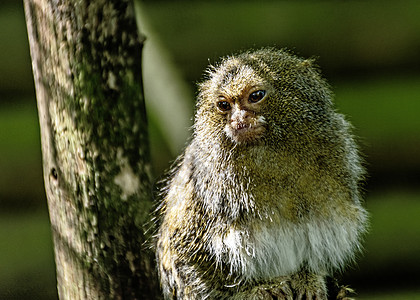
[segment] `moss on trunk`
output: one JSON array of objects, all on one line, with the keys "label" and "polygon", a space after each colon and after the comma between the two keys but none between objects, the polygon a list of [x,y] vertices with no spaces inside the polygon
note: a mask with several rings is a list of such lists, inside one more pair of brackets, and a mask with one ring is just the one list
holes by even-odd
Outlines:
[{"label": "moss on trunk", "polygon": [[142,39],[137,32],[132,1],[119,0],[71,1],[25,0],[25,9],[31,52],[41,130],[44,176],[55,248],[59,297],[63,299],[152,299],[158,297],[158,283],[155,270],[153,253],[147,245],[147,240],[153,229],[149,219],[152,202],[151,198],[150,165],[146,115],[142,89],[141,66]]}]

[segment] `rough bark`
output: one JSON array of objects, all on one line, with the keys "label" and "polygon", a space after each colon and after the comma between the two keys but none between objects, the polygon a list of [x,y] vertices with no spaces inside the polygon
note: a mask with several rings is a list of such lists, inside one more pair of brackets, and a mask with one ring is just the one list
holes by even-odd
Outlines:
[{"label": "rough bark", "polygon": [[147,222],[152,204],[147,127],[141,80],[141,57],[142,41],[137,32],[132,1],[127,0],[24,0],[41,130],[44,176],[55,250],[59,299],[153,299],[158,297],[158,283],[155,270],[153,254],[146,242],[152,230],[151,224]]}]

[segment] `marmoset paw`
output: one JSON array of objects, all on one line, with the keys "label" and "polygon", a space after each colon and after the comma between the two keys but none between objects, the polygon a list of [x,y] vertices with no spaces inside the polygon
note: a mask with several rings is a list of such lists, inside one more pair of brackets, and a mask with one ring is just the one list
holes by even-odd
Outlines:
[{"label": "marmoset paw", "polygon": [[353,296],[352,298],[351,296],[355,294],[355,291],[351,288],[347,286],[341,286],[336,298],[338,300],[354,300]]},{"label": "marmoset paw", "polygon": [[283,281],[276,283],[259,286],[253,289],[253,294],[251,299],[258,300],[293,300],[293,294],[292,290],[288,281]]},{"label": "marmoset paw", "polygon": [[299,290],[297,294],[295,299],[298,300],[326,300],[327,298],[325,291],[321,290]]}]

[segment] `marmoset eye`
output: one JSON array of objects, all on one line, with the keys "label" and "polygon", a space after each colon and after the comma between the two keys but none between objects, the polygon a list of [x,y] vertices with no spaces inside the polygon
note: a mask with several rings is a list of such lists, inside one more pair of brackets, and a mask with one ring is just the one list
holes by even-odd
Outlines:
[{"label": "marmoset eye", "polygon": [[231,108],[231,106],[229,102],[222,100],[224,101],[218,101],[217,103],[217,107],[218,107],[220,111],[225,112],[230,110]]},{"label": "marmoset eye", "polygon": [[249,102],[254,103],[258,102],[263,99],[266,93],[266,91],[264,90],[259,90],[250,94],[250,95],[248,99]]}]

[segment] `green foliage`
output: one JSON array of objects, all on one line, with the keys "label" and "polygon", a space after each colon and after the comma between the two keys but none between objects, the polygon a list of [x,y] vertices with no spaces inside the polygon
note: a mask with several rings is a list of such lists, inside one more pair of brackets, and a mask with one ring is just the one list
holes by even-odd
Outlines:
[{"label": "green foliage", "polygon": [[390,192],[373,195],[367,199],[367,207],[371,214],[371,224],[370,233],[366,239],[366,251],[364,263],[371,265],[398,264],[402,265],[408,261],[420,263],[420,259],[416,258],[418,253],[420,253],[420,228],[418,225],[418,217],[420,214],[420,195],[413,192],[394,191]]},{"label": "green foliage", "polygon": [[366,295],[358,295],[357,298],[359,300],[408,300],[406,299],[412,300],[416,300],[420,299],[420,292],[417,290],[413,290],[401,291],[395,290],[393,291],[384,291],[382,292],[378,291],[376,292],[372,292]]},{"label": "green foliage", "polygon": [[35,99],[23,99],[13,105],[7,106],[0,106],[0,211],[4,211],[7,208],[22,209],[27,209],[30,207],[39,207],[41,203],[45,206],[45,193],[43,185],[39,128],[36,108]]},{"label": "green foliage", "polygon": [[384,141],[391,142],[402,138],[406,140],[410,139],[418,140],[420,125],[420,119],[417,114],[420,110],[420,103],[419,99],[420,93],[420,76],[405,76],[403,77],[396,77],[368,79],[364,80],[343,82],[338,83],[333,87],[336,95],[336,102],[339,107],[344,113],[349,115],[352,122],[358,130],[359,134],[371,144]]},{"label": "green foliage", "polygon": [[[26,33],[23,9],[17,5],[18,1],[13,4],[9,3],[6,4],[2,1],[0,5],[0,77],[0,92],[5,90],[18,92],[23,89],[30,90],[33,86],[33,78],[31,72],[31,68],[29,52]],[[3,100],[1,96],[0,94],[0,100]]]},{"label": "green foliage", "polygon": [[213,62],[220,56],[243,49],[272,45],[289,48],[297,51],[300,55],[318,57],[323,70],[335,75],[345,75],[353,71],[369,72],[388,69],[392,70],[400,68],[415,70],[420,66],[417,57],[419,44],[417,36],[420,29],[420,20],[417,13],[420,8],[420,1],[410,0],[402,3],[393,1],[266,1],[231,1],[222,3],[210,1],[199,1],[145,2],[144,6],[153,26],[160,35],[189,79],[195,80],[201,76],[201,71],[207,64],[207,57]]},{"label": "green foliage", "polygon": [[28,155],[34,157],[30,154],[36,151],[40,154],[40,147],[39,126],[35,99],[31,98],[24,98],[26,99],[21,99],[13,105],[0,107],[0,154],[2,157],[6,157],[10,160],[16,161],[23,158],[24,160]]},{"label": "green foliage", "polygon": [[0,220],[0,299],[56,299],[55,276],[50,226],[46,211],[38,212],[31,212],[20,214],[9,214],[1,213]]}]

